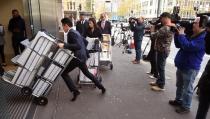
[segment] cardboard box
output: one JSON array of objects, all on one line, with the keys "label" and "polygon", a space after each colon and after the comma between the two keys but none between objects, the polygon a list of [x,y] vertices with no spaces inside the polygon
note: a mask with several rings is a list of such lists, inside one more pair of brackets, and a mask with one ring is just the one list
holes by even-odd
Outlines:
[{"label": "cardboard box", "polygon": [[103,34],[103,42],[110,42],[111,40],[110,34]]},{"label": "cardboard box", "polygon": [[103,43],[101,44],[102,50],[103,51],[109,51],[110,47],[108,43]]}]

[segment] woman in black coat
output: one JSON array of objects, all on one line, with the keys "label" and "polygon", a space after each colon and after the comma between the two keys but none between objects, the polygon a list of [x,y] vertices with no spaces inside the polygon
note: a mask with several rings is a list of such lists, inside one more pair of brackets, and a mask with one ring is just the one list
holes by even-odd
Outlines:
[{"label": "woman in black coat", "polygon": [[96,25],[96,21],[95,18],[89,18],[88,23],[89,23],[88,28],[86,32],[86,37],[95,38],[103,39],[102,38],[102,33],[97,24]]}]

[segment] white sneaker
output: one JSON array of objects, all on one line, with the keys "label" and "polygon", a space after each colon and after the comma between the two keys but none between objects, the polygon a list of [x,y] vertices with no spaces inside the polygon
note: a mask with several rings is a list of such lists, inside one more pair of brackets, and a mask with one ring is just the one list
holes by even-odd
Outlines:
[{"label": "white sneaker", "polygon": [[148,77],[152,78],[150,79],[157,79],[152,75]]}]

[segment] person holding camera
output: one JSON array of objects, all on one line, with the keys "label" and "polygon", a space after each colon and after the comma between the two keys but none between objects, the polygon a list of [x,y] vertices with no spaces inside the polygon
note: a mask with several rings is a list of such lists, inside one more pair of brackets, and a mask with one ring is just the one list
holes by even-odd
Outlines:
[{"label": "person holding camera", "polygon": [[165,70],[166,60],[170,52],[170,48],[171,44],[174,34],[172,30],[172,26],[176,26],[171,22],[171,14],[166,12],[165,12],[161,14],[160,19],[162,25],[160,29],[156,32],[154,32],[154,27],[151,28],[151,36],[155,38],[156,38],[156,40],[154,48],[157,54],[157,66],[158,74],[159,76],[157,80],[153,82],[150,82],[151,88],[154,91],[162,91],[164,90],[165,82]]},{"label": "person holding camera", "polygon": [[[197,112],[196,119],[206,119],[206,118],[210,104],[210,60],[209,60],[203,73],[198,83],[199,95],[199,103]],[[210,46],[209,48],[210,44],[210,22],[208,22],[206,26],[207,26],[207,30],[206,28],[207,34],[205,38],[205,50],[206,54],[210,55]]]},{"label": "person holding camera", "polygon": [[176,95],[175,100],[169,100],[169,104],[173,106],[178,107],[175,111],[180,114],[189,113],[190,111],[192,99],[193,91],[193,84],[196,77],[200,69],[202,59],[205,53],[205,40],[204,40],[206,35],[205,28],[208,18],[206,17],[197,17],[193,23],[193,34],[190,38],[186,37],[185,31],[185,27],[180,27],[178,28],[178,32],[175,36],[175,46],[180,49],[179,50],[175,58],[175,66],[177,67],[176,76],[176,81],[177,79],[176,85],[177,89],[176,90]]},{"label": "person holding camera", "polygon": [[144,33],[144,29],[145,27],[144,23],[144,19],[145,18],[141,17],[137,19],[131,19],[130,24],[131,31],[134,32],[134,42],[136,54],[136,56],[135,60],[132,61],[133,64],[138,64],[140,63],[141,55],[141,46]]}]

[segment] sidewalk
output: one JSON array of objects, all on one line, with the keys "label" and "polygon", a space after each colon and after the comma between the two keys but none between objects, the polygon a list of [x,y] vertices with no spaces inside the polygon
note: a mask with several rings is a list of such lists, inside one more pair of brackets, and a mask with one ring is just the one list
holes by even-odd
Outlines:
[{"label": "sidewalk", "polygon": [[[168,99],[174,99],[176,86],[175,88],[175,73],[176,69],[172,64],[167,64],[166,71],[166,76],[168,79],[166,82],[166,92],[154,92],[150,90],[150,86],[148,84],[151,80],[145,72],[149,71],[150,67],[149,63],[143,62],[139,65],[134,65],[130,62],[134,57],[134,53],[131,55],[125,54],[121,54],[121,48],[113,48],[113,59],[114,69],[111,71],[105,68],[103,68],[101,72],[103,80],[103,83],[107,89],[106,95],[102,95],[100,90],[88,87],[81,87],[81,94],[75,102],[71,102],[72,95],[69,91],[61,78],[58,79],[56,85],[54,85],[52,90],[48,97],[48,105],[44,106],[37,106],[34,112],[33,119],[194,119],[196,114],[197,106],[198,105],[197,96],[194,96],[193,99],[192,108],[190,113],[185,115],[180,115],[176,113],[174,108],[168,105]],[[77,69],[71,75],[73,79],[76,79]]]}]

